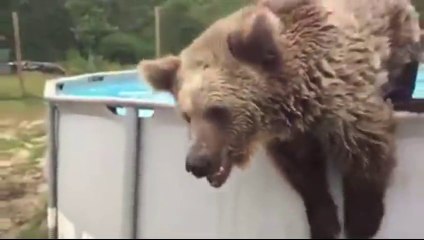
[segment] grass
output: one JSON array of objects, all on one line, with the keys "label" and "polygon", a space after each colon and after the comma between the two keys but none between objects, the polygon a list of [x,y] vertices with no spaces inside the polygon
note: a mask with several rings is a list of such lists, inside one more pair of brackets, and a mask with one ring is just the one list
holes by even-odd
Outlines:
[{"label": "grass", "polygon": [[[34,131],[32,130],[25,134],[17,134],[14,138],[8,139],[0,139],[0,146],[1,150],[15,152],[14,156],[19,156],[24,161],[20,162],[14,162],[12,169],[6,176],[3,183],[9,199],[2,199],[12,201],[22,199],[30,199],[34,197],[39,198],[39,197],[33,195],[38,187],[38,180],[33,181],[28,179],[27,176],[35,176],[41,170],[38,160],[42,158],[46,149],[45,143],[40,143],[37,141],[33,141],[40,135],[39,131]],[[34,207],[29,202],[33,200],[26,200],[28,203],[23,204],[19,207],[14,207],[12,212],[30,212],[31,216],[28,218],[24,218],[24,225],[20,226],[14,226],[12,229],[13,236],[19,239],[42,239],[47,237],[46,217],[46,211],[45,200],[42,196],[40,200],[45,204],[34,209],[30,209]],[[27,151],[27,154],[20,154],[16,155],[16,151]],[[13,218],[15,215],[8,216]]]},{"label": "grass", "polygon": [[46,80],[54,78],[55,77],[38,73],[32,72],[23,74],[25,92],[26,92],[25,96],[22,96],[22,92],[20,88],[19,79],[16,75],[0,75],[0,121],[3,119],[13,119],[18,120],[39,118],[44,112],[43,93]]},{"label": "grass", "polygon": [[31,160],[35,161],[41,158],[44,154],[46,150],[46,146],[44,145],[41,145],[37,146],[33,149],[30,152],[30,158],[29,156],[30,160]]},{"label": "grass", "polygon": [[0,138],[0,151],[4,151],[12,149],[20,148],[24,147],[24,145],[22,141],[15,139],[4,139]]},{"label": "grass", "polygon": [[[45,145],[33,140],[44,137],[45,133],[42,129],[23,130],[22,132],[16,133],[19,123],[23,121],[32,121],[44,118],[45,110],[43,98],[43,93],[46,80],[54,78],[54,76],[33,72],[23,74],[25,91],[24,97],[20,88],[19,79],[16,75],[0,75],[0,134],[5,134],[6,137],[0,137],[0,153],[2,153],[2,158],[8,159],[15,150],[20,150],[27,149],[29,153],[25,162],[14,167],[13,174],[18,174],[15,176],[25,176],[24,172],[32,171],[36,168],[38,164],[36,160],[43,156],[45,149]],[[44,206],[39,209],[34,209],[35,214],[31,218],[24,226],[15,237],[23,239],[40,239],[48,237],[45,224],[46,214],[46,208]],[[24,194],[24,187],[22,183],[11,181],[5,183],[12,193],[17,195]],[[11,133],[12,138],[9,138],[7,132]]]},{"label": "grass", "polygon": [[[24,89],[28,95],[38,97],[42,97],[43,92],[44,88],[44,84],[46,80],[46,75],[36,72],[29,72],[23,74]],[[19,78],[15,75],[2,75],[0,78],[0,98],[6,99],[11,98],[18,98],[22,96],[22,93],[20,87]]]},{"label": "grass", "polygon": [[46,205],[44,204],[42,208],[38,209],[37,210],[35,214],[32,218],[31,222],[29,222],[25,228],[20,232],[19,233],[17,237],[19,239],[45,239],[48,237],[48,233],[46,228],[44,224],[46,220],[47,216]]}]

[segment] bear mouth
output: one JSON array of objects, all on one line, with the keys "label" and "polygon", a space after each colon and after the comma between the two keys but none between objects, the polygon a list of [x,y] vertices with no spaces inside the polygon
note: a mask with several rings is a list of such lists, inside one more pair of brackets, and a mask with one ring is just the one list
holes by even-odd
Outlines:
[{"label": "bear mouth", "polygon": [[219,167],[214,173],[210,174],[206,177],[209,183],[212,187],[218,188],[222,186],[227,180],[230,174],[232,168],[232,164],[230,160],[227,158],[223,158]]}]

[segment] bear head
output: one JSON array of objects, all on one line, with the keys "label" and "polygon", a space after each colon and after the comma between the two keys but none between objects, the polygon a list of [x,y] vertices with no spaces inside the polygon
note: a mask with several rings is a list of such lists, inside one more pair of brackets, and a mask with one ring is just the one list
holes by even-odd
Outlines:
[{"label": "bear head", "polygon": [[[276,0],[264,0],[245,7],[215,22],[177,56],[169,55],[157,59],[140,61],[138,68],[142,78],[152,85],[154,89],[172,93],[176,100],[178,110],[186,121],[190,130],[191,144],[186,159],[186,169],[198,178],[206,177],[212,186],[219,187],[226,181],[234,165],[241,167],[247,162],[256,144],[268,138],[277,136],[283,138],[289,134],[290,122],[281,112],[280,98],[286,96],[288,100],[300,86],[295,79],[301,72],[298,66],[303,64],[285,64],[297,58],[290,50],[296,47],[291,41],[280,38],[284,27],[277,13],[292,7],[301,0],[289,0],[285,2]],[[298,14],[323,18],[323,14],[306,10]],[[326,29],[322,29],[318,36],[311,37],[315,43]],[[317,20],[309,19],[309,25]],[[325,41],[321,41],[320,45],[325,45]],[[292,115],[300,114],[293,111]]]}]

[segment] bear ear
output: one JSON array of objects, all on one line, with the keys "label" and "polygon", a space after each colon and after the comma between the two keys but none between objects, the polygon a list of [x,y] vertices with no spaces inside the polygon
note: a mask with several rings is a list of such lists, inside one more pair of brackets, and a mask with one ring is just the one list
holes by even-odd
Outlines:
[{"label": "bear ear", "polygon": [[173,86],[175,81],[177,72],[180,66],[180,59],[177,57],[172,55],[152,60],[142,60],[138,65],[138,71],[140,75],[144,79],[156,90],[172,91]]},{"label": "bear ear", "polygon": [[228,34],[227,43],[229,50],[233,57],[241,61],[267,68],[274,68],[278,66],[281,61],[280,53],[276,39],[276,36],[281,32],[281,24],[277,16],[266,7],[258,6],[245,22],[243,27]]}]

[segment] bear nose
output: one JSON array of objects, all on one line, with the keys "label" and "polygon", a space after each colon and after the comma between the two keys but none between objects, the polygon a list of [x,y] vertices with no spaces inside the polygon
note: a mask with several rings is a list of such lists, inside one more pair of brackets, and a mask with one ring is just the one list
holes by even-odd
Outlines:
[{"label": "bear nose", "polygon": [[207,176],[210,171],[211,171],[212,165],[212,158],[209,156],[204,154],[200,155],[196,155],[190,154],[187,156],[186,163],[186,168],[187,172],[190,172],[195,176],[199,178]]}]

